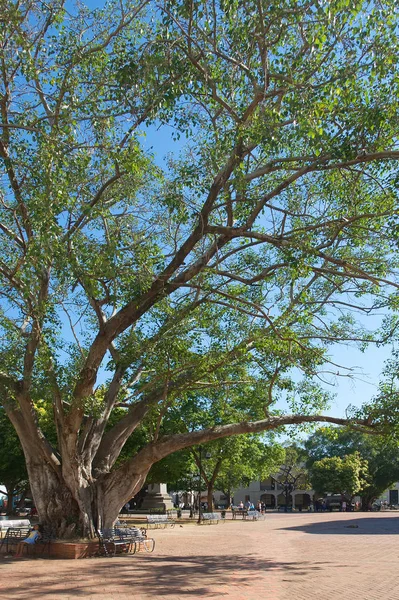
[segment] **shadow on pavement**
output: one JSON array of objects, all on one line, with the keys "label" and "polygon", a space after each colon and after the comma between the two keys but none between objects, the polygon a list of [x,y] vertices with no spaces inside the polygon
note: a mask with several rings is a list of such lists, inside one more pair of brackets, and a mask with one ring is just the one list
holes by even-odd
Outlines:
[{"label": "shadow on pavement", "polygon": [[[2,589],[7,595],[7,599],[16,598],[20,600],[61,596],[75,598],[93,596],[104,597],[132,594],[126,597],[168,597],[172,600],[186,596],[205,596],[219,598],[227,592],[219,589],[229,585],[231,591],[236,586],[251,586],[262,582],[266,574],[276,570],[283,571],[292,577],[307,575],[323,568],[324,563],[296,562],[277,562],[259,559],[255,556],[201,556],[195,557],[143,555],[111,558],[85,559],[75,562],[68,568],[64,567],[66,561],[52,560],[46,561],[46,573],[24,578],[20,577],[17,586],[13,577],[3,579]],[[31,567],[33,571],[37,560],[33,559],[28,566],[24,560],[20,568]]]},{"label": "shadow on pavement", "polygon": [[385,516],[382,518],[371,518],[364,517],[333,521],[320,521],[302,525],[286,527],[281,528],[281,530],[301,531],[309,534],[348,535],[395,535],[399,533],[399,516]]}]

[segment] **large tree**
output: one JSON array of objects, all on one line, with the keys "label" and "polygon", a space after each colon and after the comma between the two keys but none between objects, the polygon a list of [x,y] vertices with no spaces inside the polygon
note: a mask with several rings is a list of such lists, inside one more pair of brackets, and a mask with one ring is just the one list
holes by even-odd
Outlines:
[{"label": "large tree", "polygon": [[[92,11],[82,5],[64,7],[62,0],[2,2],[0,57],[0,117],[1,371],[2,403],[21,440],[40,521],[56,525],[60,536],[75,530],[92,537],[96,526],[111,526],[121,506],[140,489],[152,464],[177,450],[231,435],[277,429],[287,424],[343,420],[320,415],[320,394],[314,403],[311,379],[326,361],[330,342],[370,341],[374,337],[353,322],[356,308],[367,313],[389,302],[389,285],[396,287],[395,260],[389,245],[397,214],[395,162],[399,156],[397,148],[398,47],[395,1],[355,2],[309,0],[253,1],[138,2],[119,0]],[[164,429],[164,419],[188,397],[211,408],[213,388],[221,389],[231,422],[215,421],[207,427]],[[141,140],[148,125],[156,146],[163,129],[180,139],[175,153],[157,164]],[[40,399],[52,408],[56,438],[46,437],[38,424],[35,406]],[[291,398],[291,373],[303,372],[302,395],[294,395],[287,412],[272,409],[277,396]],[[132,457],[119,458],[132,433],[142,440]],[[119,419],[112,418],[115,409],[123,411]]]}]

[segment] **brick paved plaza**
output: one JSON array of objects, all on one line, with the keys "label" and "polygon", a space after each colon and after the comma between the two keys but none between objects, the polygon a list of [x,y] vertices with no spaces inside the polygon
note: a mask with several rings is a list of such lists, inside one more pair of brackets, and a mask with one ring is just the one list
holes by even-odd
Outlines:
[{"label": "brick paved plaza", "polygon": [[106,600],[127,598],[131,600],[190,600],[197,598],[244,600],[309,600],[314,599],[399,600],[398,554],[399,514],[388,512],[367,514],[336,513],[320,514],[268,514],[266,520],[261,522],[229,521],[223,524],[199,526],[190,525],[152,532],[158,544],[152,556],[142,553],[138,555],[80,560],[60,560],[41,558],[7,559],[0,556],[0,599],[79,599]]}]

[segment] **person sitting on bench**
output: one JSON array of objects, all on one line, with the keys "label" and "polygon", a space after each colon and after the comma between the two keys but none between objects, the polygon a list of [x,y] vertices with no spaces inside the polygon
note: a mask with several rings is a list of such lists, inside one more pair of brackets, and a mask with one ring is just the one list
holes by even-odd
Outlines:
[{"label": "person sitting on bench", "polygon": [[25,546],[23,545],[28,544],[35,544],[37,540],[41,538],[40,524],[35,524],[32,530],[27,538],[18,543],[16,550],[16,553],[15,558],[19,558],[22,557],[23,551]]}]

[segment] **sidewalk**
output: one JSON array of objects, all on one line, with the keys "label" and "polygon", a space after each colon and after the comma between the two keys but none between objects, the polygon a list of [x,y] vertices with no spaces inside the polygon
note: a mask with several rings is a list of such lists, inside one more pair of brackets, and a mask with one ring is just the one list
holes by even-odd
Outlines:
[{"label": "sidewalk", "polygon": [[399,596],[398,553],[399,517],[394,513],[316,513],[278,514],[268,514],[265,521],[229,521],[220,525],[185,526],[151,532],[157,543],[154,554],[78,560],[23,559],[19,560],[0,558],[0,598],[5,600],[20,599],[72,600],[83,598],[90,600],[184,600],[193,600],[198,598],[240,600],[309,600],[316,597],[323,600],[347,598],[354,600],[397,600]]}]

